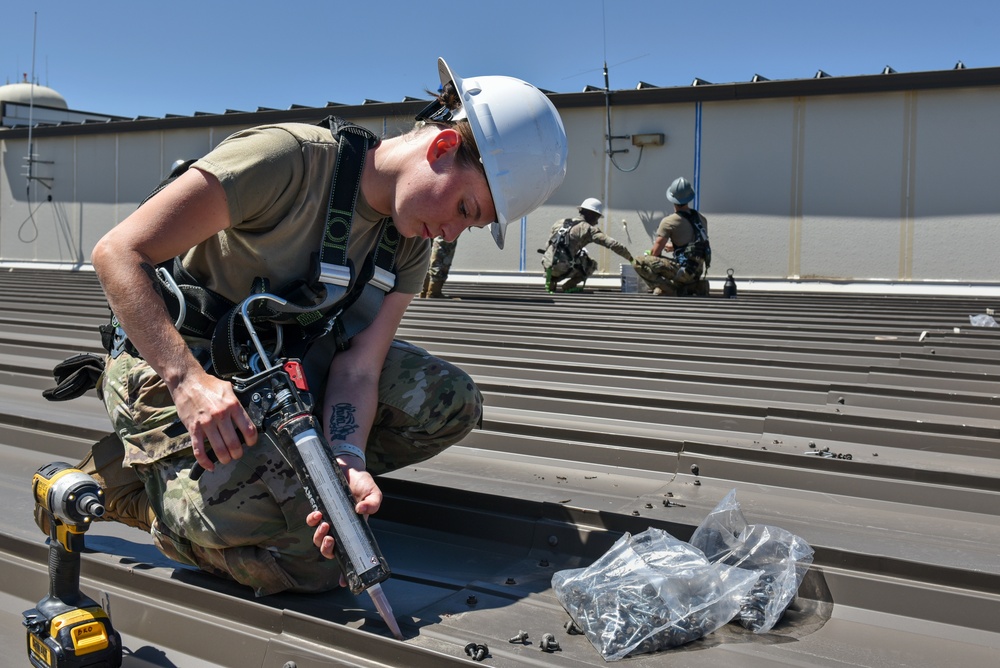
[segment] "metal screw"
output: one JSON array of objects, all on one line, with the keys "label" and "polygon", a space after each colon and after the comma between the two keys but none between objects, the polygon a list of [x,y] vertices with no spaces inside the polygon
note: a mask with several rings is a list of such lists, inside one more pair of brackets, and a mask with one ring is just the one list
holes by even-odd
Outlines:
[{"label": "metal screw", "polygon": [[582,628],[577,624],[575,620],[572,619],[565,621],[564,628],[569,635],[579,635],[583,634]]},{"label": "metal screw", "polygon": [[506,585],[512,585],[516,584],[516,582],[514,578],[510,577],[508,577],[505,582]]},{"label": "metal screw", "polygon": [[471,606],[475,606],[478,602],[477,596],[473,595],[469,595],[466,601],[467,605]]},{"label": "metal screw", "polygon": [[475,661],[482,661],[488,656],[489,652],[488,646],[484,644],[470,643],[465,646],[465,653]]},{"label": "metal screw", "polygon": [[553,535],[551,535],[548,539],[548,544],[552,547],[553,547],[557,546],[559,541],[558,540],[557,536]]},{"label": "metal screw", "polygon": [[692,464],[690,468],[691,471],[693,475],[698,476],[699,474],[699,466],[696,464]]},{"label": "metal screw", "polygon": [[287,661],[283,666],[283,668],[297,668],[297,664],[293,661]]},{"label": "metal screw", "polygon": [[539,647],[542,651],[549,652],[560,651],[561,649],[558,642],[551,633],[545,633],[542,637]]},{"label": "metal screw", "polygon": [[519,643],[526,644],[529,637],[529,635],[525,630],[520,630],[517,635],[507,640],[510,643]]},{"label": "metal screw", "polygon": [[547,567],[550,565],[548,560],[547,559],[543,559],[537,564],[541,567]]}]

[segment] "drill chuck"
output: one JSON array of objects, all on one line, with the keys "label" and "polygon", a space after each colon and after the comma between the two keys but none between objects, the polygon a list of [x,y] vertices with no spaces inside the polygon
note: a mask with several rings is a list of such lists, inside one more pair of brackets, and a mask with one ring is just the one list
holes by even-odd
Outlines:
[{"label": "drill chuck", "polygon": [[40,468],[34,477],[32,487],[35,500],[62,523],[75,526],[86,525],[105,514],[104,492],[93,478],[65,462],[54,462]]}]

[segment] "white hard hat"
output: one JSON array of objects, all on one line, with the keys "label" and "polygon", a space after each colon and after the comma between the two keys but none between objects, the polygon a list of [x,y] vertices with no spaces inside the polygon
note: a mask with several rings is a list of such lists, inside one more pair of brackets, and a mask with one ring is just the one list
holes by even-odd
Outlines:
[{"label": "white hard hat", "polygon": [[507,76],[482,76],[463,79],[455,75],[444,60],[439,57],[438,66],[441,83],[453,82],[463,106],[452,116],[452,120],[468,118],[485,171],[498,218],[490,227],[497,246],[502,249],[507,225],[531,212],[547,200],[564,179],[567,165],[567,142],[565,130],[559,114],[547,96],[527,82]]},{"label": "white hard hat", "polygon": [[582,202],[578,208],[590,211],[597,214],[599,217],[603,215],[603,205],[601,201],[595,198],[587,198]]}]

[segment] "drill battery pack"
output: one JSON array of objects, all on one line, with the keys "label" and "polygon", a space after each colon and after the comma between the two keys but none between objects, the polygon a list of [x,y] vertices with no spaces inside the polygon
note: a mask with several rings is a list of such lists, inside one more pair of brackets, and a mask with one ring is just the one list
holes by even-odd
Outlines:
[{"label": "drill battery pack", "polygon": [[[44,612],[38,608],[26,611],[24,623],[27,628],[27,646],[29,662],[36,668],[120,668],[122,661],[122,652],[120,636],[113,628],[110,620],[102,608],[96,605],[89,607],[66,608],[65,613],[52,610]],[[59,603],[50,599],[41,603],[39,608],[52,607],[51,603]]]}]

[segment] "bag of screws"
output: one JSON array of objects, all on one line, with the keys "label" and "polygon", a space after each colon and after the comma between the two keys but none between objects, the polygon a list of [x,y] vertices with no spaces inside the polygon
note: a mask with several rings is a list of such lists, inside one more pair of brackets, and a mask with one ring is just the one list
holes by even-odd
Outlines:
[{"label": "bag of screws", "polygon": [[703,521],[691,538],[691,544],[703,552],[711,563],[720,563],[761,573],[741,605],[738,621],[746,628],[756,633],[765,633],[772,629],[792,601],[813,559],[814,551],[803,539],[781,528],[762,524],[748,524],[736,499],[736,490],[732,490]]},{"label": "bag of screws", "polygon": [[760,573],[709,562],[699,550],[659,529],[651,528],[634,536],[626,533],[599,559],[587,568],[563,570],[555,573],[552,582],[556,596],[570,615],[606,660],[615,661],[631,654],[640,654],[677,646],[697,639],[727,624],[739,611],[741,602]]}]

